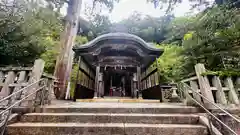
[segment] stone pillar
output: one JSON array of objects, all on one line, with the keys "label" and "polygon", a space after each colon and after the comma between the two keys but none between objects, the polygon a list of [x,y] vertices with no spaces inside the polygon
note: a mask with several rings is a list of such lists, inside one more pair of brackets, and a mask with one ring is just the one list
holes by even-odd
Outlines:
[{"label": "stone pillar", "polygon": [[[14,71],[9,71],[7,75],[6,79],[1,91],[0,92],[0,99],[4,98],[8,96],[12,93],[12,89],[8,86],[13,83],[14,83],[15,75]],[[7,105],[8,102],[2,102],[1,101],[0,106],[3,105]]]},{"label": "stone pillar", "polygon": [[200,63],[196,65],[195,64],[195,69],[197,77],[199,82],[200,88],[200,90],[203,96],[209,100],[209,101],[203,99],[204,103],[206,106],[206,107],[210,109],[215,108],[210,102],[214,103],[215,102],[213,96],[210,86],[209,81],[207,77],[208,76],[203,76],[202,74],[206,72],[206,70],[204,64],[200,64]]},{"label": "stone pillar", "polygon": [[97,66],[96,69],[95,84],[95,89],[94,94],[94,98],[97,98],[98,96],[99,82],[99,78],[100,66]]},{"label": "stone pillar", "polygon": [[177,93],[177,85],[176,84],[172,84],[172,88],[170,89],[172,89],[172,93],[170,98],[170,102],[181,102],[180,98]]},{"label": "stone pillar", "polygon": [[220,78],[218,76],[214,76],[212,80],[213,84],[213,86],[217,88],[217,92],[216,97],[218,103],[225,105],[227,104],[227,100],[222,86]]},{"label": "stone pillar", "polygon": [[[42,76],[44,68],[44,66],[45,62],[43,60],[39,59],[35,61],[32,71],[31,76],[28,83],[31,84],[35,82],[40,80]],[[35,91],[39,88],[39,84],[37,83],[33,85],[32,85],[30,89],[31,90],[29,90],[25,93],[28,95]],[[32,106],[34,102],[32,101],[36,99],[36,95],[32,95],[34,96],[30,96],[27,100],[28,102],[28,106]]]},{"label": "stone pillar", "polygon": [[190,81],[190,85],[193,91],[196,91],[191,93],[193,94],[193,97],[195,99],[200,103],[202,103],[201,98],[198,94],[195,93],[195,92],[199,93],[198,89],[199,91],[198,85],[196,81]]},{"label": "stone pillar", "polygon": [[[25,79],[27,74],[26,71],[20,71],[19,76],[17,83],[18,84],[26,83],[25,82],[26,80]],[[16,98],[14,99],[11,100],[20,100],[22,93],[21,91],[20,93],[16,94]],[[17,86],[14,88],[14,92],[15,92],[21,89],[23,87],[19,86]]]},{"label": "stone pillar", "polygon": [[238,98],[237,94],[234,87],[233,82],[231,78],[232,77],[227,77],[225,81],[225,85],[229,88],[229,99],[231,102],[232,103],[237,104],[235,105],[239,105],[239,101],[240,102]]}]

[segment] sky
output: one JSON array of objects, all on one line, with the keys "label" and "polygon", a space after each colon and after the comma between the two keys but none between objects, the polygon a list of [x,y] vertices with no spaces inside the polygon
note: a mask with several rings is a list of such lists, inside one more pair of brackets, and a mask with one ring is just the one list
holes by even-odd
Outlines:
[{"label": "sky", "polygon": [[[120,0],[120,2],[115,4],[114,7],[113,11],[110,13],[109,14],[108,10],[103,10],[101,13],[101,14],[106,15],[108,15],[112,23],[113,22],[118,22],[129,17],[129,16],[135,12],[141,13],[141,14],[145,15],[149,15],[155,17],[159,17],[164,15],[164,11],[159,9],[160,8],[154,8],[154,4],[150,3],[145,2],[148,0]],[[188,0],[183,0],[183,2],[176,7],[173,12],[176,17],[183,16],[187,14],[191,14],[194,13],[199,12],[199,11],[195,9],[195,11],[190,10],[191,8],[191,6]],[[91,0],[83,0],[82,7],[81,16],[86,19],[86,17],[84,13],[85,8],[86,10],[86,5],[90,4]],[[66,7],[62,9],[63,15],[66,11]]]},{"label": "sky", "polygon": [[[138,12],[144,15],[149,15],[155,17],[163,16],[164,15],[164,11],[159,9],[160,8],[154,8],[154,5],[151,3],[147,3],[146,1],[148,0],[120,0],[120,2],[116,4],[112,12],[109,16],[111,21],[113,22],[117,22],[124,19],[128,18],[134,11]],[[176,10],[172,12],[176,15],[174,16],[182,16],[186,13],[189,12],[190,8],[191,8],[189,3],[185,1],[181,5],[180,3],[180,8],[178,7],[177,6]]]}]

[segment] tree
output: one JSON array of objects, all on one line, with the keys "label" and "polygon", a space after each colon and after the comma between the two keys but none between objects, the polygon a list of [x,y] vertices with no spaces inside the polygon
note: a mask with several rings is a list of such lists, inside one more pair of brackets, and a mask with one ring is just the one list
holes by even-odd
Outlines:
[{"label": "tree", "polygon": [[[78,29],[78,22],[82,1],[83,0],[71,0],[67,1],[68,6],[67,13],[67,14],[65,18],[65,25],[64,30],[61,37],[60,46],[60,52],[57,59],[56,64],[54,75],[58,80],[58,86],[59,90],[57,95],[60,95],[56,98],[60,99],[64,99],[65,97],[67,86],[67,82],[69,85],[70,81],[70,75],[72,67],[73,55],[72,46],[73,46]],[[93,0],[93,9],[95,8],[97,3],[104,4],[108,7],[112,7],[114,5],[110,3],[112,3],[116,1],[117,0]]]},{"label": "tree", "polygon": [[1,10],[0,15],[1,18],[0,23],[0,28],[1,32],[0,34],[1,38],[0,43],[0,65],[26,65],[32,63],[35,59],[40,57],[42,53],[43,53],[50,48],[51,44],[47,38],[51,38],[56,41],[59,38],[58,35],[61,30],[61,22],[59,17],[53,12],[47,8],[38,5],[34,2],[23,1],[19,1],[15,0],[16,1],[2,1],[0,7]]},{"label": "tree", "polygon": [[[183,78],[183,74],[182,68],[181,68],[184,62],[183,60],[183,56],[180,55],[183,49],[179,46],[177,45],[167,44],[163,44],[161,45],[157,45],[157,47],[163,49],[164,51],[164,52],[161,57],[160,56],[157,60],[159,65],[157,65],[159,72],[160,70],[161,82],[163,83],[167,82],[178,81],[182,79]],[[156,66],[155,64],[154,66]]]},{"label": "tree", "polygon": [[[238,8],[240,7],[240,1],[238,0],[213,0],[215,1],[207,0],[189,0],[189,1],[191,4],[193,8],[204,6],[205,7],[211,7],[213,3],[214,4],[221,5],[227,4],[230,4],[232,8],[233,7]],[[172,11],[178,4],[182,3],[182,0],[146,0],[149,2],[153,3],[155,7],[155,8],[159,7],[164,10],[165,10],[167,14],[168,13]]]},{"label": "tree", "polygon": [[240,36],[240,30],[239,9],[229,9],[225,7],[215,7],[198,17],[195,23],[194,31],[187,34],[189,36],[183,42],[184,49],[183,54],[186,62],[184,68],[189,69],[196,63],[201,62],[206,65],[208,69],[213,70],[234,70],[239,68],[240,44],[239,40]]},{"label": "tree", "polygon": [[166,29],[166,33],[164,34],[166,39],[165,38],[164,43],[169,43],[173,44],[182,45],[182,40],[185,34],[192,30],[195,25],[194,22],[195,24],[196,17],[192,16],[187,16],[185,17],[178,17],[173,19],[169,24]]},{"label": "tree", "polygon": [[149,42],[154,42],[159,43],[166,39],[165,38],[166,29],[168,25],[171,21],[173,17],[172,15],[157,18],[149,16],[144,16],[136,12],[133,14],[128,18],[112,25],[111,31],[114,32],[126,32],[137,35],[138,36]]}]

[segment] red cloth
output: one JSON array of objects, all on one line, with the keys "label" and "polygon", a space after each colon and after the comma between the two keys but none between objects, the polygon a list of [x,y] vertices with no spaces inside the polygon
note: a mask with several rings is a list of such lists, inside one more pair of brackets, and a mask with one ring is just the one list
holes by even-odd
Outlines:
[{"label": "red cloth", "polygon": [[110,96],[113,96],[113,90],[114,89],[110,88]]}]

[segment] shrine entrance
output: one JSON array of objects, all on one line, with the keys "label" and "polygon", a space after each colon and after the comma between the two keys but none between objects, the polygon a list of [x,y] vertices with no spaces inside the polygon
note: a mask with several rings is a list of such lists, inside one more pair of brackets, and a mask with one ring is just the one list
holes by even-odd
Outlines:
[{"label": "shrine entrance", "polygon": [[133,73],[135,73],[129,68],[118,67],[120,68],[115,67],[117,68],[106,68],[104,72],[103,70],[104,76],[103,75],[104,81],[104,96],[122,97],[133,97],[134,95],[134,93],[132,93],[132,88],[133,82],[131,81],[133,77]]},{"label": "shrine entrance", "polygon": [[79,71],[82,73],[78,73],[77,82],[77,86],[75,90],[75,98],[101,98],[106,96],[123,97],[130,97],[134,98],[141,97],[141,92],[143,88],[143,83],[150,84],[144,81],[149,78],[152,74],[147,75],[143,75],[153,62],[164,52],[160,49],[155,48],[155,46],[147,43],[143,40],[135,35],[124,33],[109,33],[98,37],[84,45],[76,45],[73,49],[79,58]]}]

